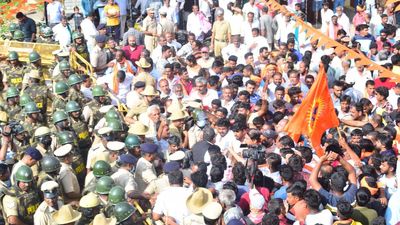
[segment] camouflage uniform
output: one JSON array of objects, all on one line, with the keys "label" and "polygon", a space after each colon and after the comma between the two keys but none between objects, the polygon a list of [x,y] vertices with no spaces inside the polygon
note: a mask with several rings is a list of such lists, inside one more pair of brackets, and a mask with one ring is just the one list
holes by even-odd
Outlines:
[{"label": "camouflage uniform", "polygon": [[65,108],[65,106],[68,101],[68,99],[61,97],[63,96],[57,95],[56,95],[52,104],[52,113],[56,112],[54,111],[64,110]]},{"label": "camouflage uniform", "polygon": [[78,91],[75,89],[71,87],[70,89],[69,87],[69,95],[68,97],[70,101],[75,101],[82,107],[83,107],[88,103],[88,99],[86,99],[82,92]]},{"label": "camouflage uniform", "polygon": [[47,86],[43,85],[35,84],[31,84],[30,86],[26,87],[27,88],[23,92],[29,95],[30,95],[37,105],[37,106],[41,111],[43,115],[45,115],[47,108],[48,99],[53,99],[53,97],[50,91]]},{"label": "camouflage uniform", "polygon": [[14,86],[18,88],[20,90],[22,89],[22,85],[23,77],[25,73],[25,69],[23,65],[21,64],[17,67],[13,67],[11,66],[4,69],[3,72],[4,77],[3,78],[3,82],[6,81],[9,86]]}]

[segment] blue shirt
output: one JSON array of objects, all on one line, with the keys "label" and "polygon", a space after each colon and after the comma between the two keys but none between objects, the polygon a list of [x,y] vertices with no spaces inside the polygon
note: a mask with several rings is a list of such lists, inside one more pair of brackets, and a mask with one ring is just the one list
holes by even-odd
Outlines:
[{"label": "blue shirt", "polygon": [[327,191],[323,188],[321,188],[317,191],[321,194],[323,201],[324,205],[327,204],[332,205],[330,206],[336,207],[339,201],[339,200],[343,199],[347,201],[348,202],[353,203],[355,200],[355,196],[357,191],[357,187],[355,185],[351,184],[350,185],[346,192],[341,196],[340,197],[335,195],[330,192]]},{"label": "blue shirt", "polygon": [[275,200],[277,198],[281,198],[279,199],[286,200],[287,198],[287,194],[286,189],[287,191],[287,186],[281,186],[274,194],[274,195]]},{"label": "blue shirt", "polygon": [[34,20],[30,18],[26,17],[27,18],[20,23],[20,28],[21,30],[24,34],[24,41],[26,42],[30,42],[32,38],[32,34],[36,34],[36,24]]}]

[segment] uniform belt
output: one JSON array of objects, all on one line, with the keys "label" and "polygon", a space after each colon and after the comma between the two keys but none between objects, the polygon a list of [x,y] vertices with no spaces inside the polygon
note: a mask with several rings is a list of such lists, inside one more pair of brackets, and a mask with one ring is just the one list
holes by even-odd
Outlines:
[{"label": "uniform belt", "polygon": [[215,41],[222,42],[228,42],[225,40],[215,39]]}]

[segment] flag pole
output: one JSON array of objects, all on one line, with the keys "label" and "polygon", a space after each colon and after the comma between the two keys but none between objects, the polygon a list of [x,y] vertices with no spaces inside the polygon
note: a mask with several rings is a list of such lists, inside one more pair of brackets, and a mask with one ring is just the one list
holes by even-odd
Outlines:
[{"label": "flag pole", "polygon": [[339,138],[342,138],[341,132],[339,128],[340,127],[336,127],[336,128],[338,132]]}]

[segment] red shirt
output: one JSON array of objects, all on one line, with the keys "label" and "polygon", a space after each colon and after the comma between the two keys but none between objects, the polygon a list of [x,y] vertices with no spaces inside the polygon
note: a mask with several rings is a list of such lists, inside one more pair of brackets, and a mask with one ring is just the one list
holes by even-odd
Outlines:
[{"label": "red shirt", "polygon": [[391,81],[390,78],[387,78],[386,81],[383,81],[379,78],[377,78],[374,80],[375,84],[375,88],[382,86],[383,86],[389,89],[389,90],[395,87],[396,85],[396,83]]},{"label": "red shirt", "polygon": [[143,45],[139,45],[132,49],[132,47],[128,45],[126,47],[125,45],[122,49],[125,53],[126,58],[129,59],[136,67],[136,60],[137,62],[140,58],[141,53],[144,48],[144,46]]}]

